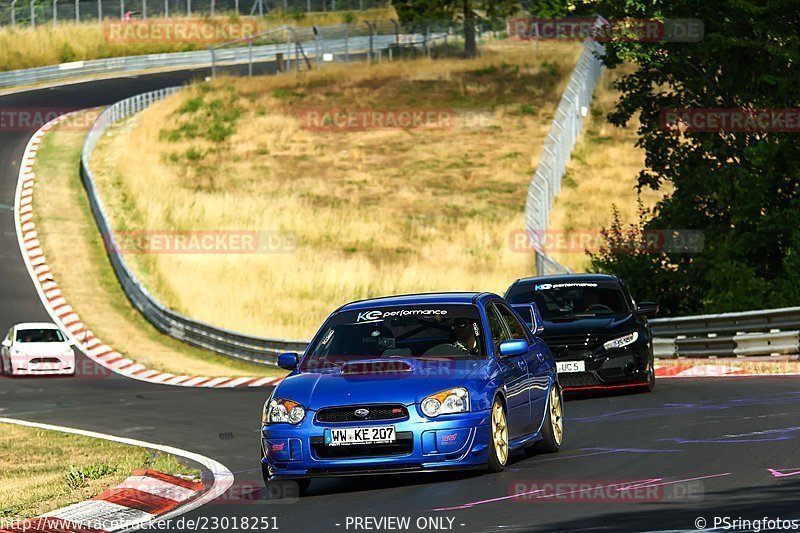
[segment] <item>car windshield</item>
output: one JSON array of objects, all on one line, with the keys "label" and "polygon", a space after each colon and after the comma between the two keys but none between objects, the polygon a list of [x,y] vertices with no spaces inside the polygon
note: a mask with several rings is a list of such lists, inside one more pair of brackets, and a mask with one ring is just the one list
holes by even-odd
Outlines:
[{"label": "car windshield", "polygon": [[543,320],[550,321],[567,320],[586,317],[606,316],[628,314],[630,310],[620,286],[615,282],[532,282],[518,283],[511,288],[507,296],[508,301],[513,305],[536,303]]},{"label": "car windshield", "polygon": [[16,336],[16,342],[21,343],[50,343],[65,342],[65,339],[61,331],[54,329],[25,329],[17,331]]},{"label": "car windshield", "polygon": [[305,359],[302,366],[302,370],[342,366],[348,362],[390,358],[451,359],[477,359],[485,357],[484,333],[477,307],[473,305],[432,305],[422,306],[379,307],[338,313],[332,317]]}]

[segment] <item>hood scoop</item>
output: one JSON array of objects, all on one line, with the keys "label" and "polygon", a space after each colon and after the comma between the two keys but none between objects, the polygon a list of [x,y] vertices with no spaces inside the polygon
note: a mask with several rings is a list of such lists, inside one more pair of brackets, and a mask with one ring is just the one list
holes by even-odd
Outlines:
[{"label": "hood scoop", "polygon": [[412,372],[412,366],[406,361],[394,359],[376,359],[378,360],[356,361],[347,363],[341,369],[341,375],[345,376],[350,375],[398,374],[402,374]]}]

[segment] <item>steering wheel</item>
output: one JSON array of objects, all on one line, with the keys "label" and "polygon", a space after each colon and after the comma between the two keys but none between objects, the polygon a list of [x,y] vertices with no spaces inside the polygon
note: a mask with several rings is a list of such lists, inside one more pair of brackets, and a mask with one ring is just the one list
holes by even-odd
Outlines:
[{"label": "steering wheel", "polygon": [[598,311],[606,311],[612,313],[613,313],[613,311],[610,307],[603,304],[596,303],[588,307],[587,311],[597,310]]}]

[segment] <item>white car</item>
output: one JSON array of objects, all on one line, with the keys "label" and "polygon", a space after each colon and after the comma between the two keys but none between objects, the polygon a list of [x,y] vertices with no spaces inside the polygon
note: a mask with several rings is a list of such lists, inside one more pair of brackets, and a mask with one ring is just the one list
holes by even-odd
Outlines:
[{"label": "white car", "polygon": [[3,341],[0,350],[0,373],[15,376],[48,375],[75,375],[75,354],[72,343],[67,337],[55,324],[47,323],[22,323],[12,327]]}]

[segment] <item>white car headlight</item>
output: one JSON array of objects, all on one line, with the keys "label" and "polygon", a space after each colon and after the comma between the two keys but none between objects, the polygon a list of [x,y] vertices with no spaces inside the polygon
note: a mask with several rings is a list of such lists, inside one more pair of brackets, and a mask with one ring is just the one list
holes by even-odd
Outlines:
[{"label": "white car headlight", "polygon": [[610,350],[620,348],[626,346],[635,342],[638,338],[638,332],[635,331],[631,333],[604,343],[603,346],[606,350]]},{"label": "white car headlight", "polygon": [[262,420],[263,424],[276,423],[287,423],[295,425],[299,424],[305,418],[305,409],[298,403],[290,400],[280,399],[272,399],[265,405]]},{"label": "white car headlight", "polygon": [[426,416],[433,418],[442,414],[448,414],[469,412],[469,395],[467,389],[458,387],[460,388],[449,389],[427,397],[421,402],[421,409]]}]

